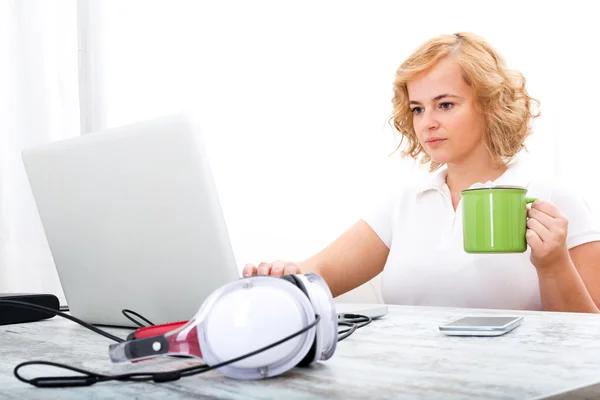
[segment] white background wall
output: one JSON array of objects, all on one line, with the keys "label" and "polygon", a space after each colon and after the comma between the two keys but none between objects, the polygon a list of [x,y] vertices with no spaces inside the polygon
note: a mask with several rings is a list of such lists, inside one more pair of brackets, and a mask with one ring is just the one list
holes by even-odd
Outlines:
[{"label": "white background wall", "polygon": [[21,158],[21,152],[24,148],[79,135],[77,25],[77,2],[73,0],[46,1],[24,0],[18,1],[0,0],[0,292],[47,292],[60,294],[61,288],[30,189]]}]

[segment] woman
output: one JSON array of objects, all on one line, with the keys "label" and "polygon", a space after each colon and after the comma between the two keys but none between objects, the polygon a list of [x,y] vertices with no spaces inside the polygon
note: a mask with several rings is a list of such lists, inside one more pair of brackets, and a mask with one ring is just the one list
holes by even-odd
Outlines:
[{"label": "woman", "polygon": [[[551,183],[534,181],[514,158],[524,146],[524,141],[531,131],[531,122],[537,115],[531,110],[537,102],[528,95],[522,74],[507,68],[499,55],[480,37],[467,33],[440,36],[425,43],[398,68],[394,85],[393,124],[408,145],[404,154],[429,164],[431,173],[428,181],[403,186],[398,193],[375,212],[363,218],[322,251],[307,260],[297,263],[279,261],[245,266],[243,275],[275,275],[314,272],[324,277],[335,297],[356,288],[382,272],[382,294],[386,303],[396,304],[582,312],[600,313],[600,228],[596,225],[584,200],[572,192]],[[529,209],[526,236],[528,250],[524,253],[500,254],[466,254],[463,249],[460,192],[476,184],[488,183],[527,186],[529,194],[540,198]]]}]

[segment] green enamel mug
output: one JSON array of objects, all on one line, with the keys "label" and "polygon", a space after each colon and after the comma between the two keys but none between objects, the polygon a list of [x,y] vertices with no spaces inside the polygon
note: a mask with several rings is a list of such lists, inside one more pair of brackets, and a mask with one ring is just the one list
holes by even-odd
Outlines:
[{"label": "green enamel mug", "polygon": [[497,186],[490,188],[475,188],[462,191],[462,210],[464,249],[466,253],[523,253],[527,248],[526,235],[527,211],[527,204],[534,202],[536,198],[526,197],[527,189],[515,186]]}]

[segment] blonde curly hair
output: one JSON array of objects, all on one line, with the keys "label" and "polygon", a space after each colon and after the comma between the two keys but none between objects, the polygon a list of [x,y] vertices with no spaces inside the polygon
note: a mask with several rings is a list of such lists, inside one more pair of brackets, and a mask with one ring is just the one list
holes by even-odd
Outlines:
[{"label": "blonde curly hair", "polygon": [[525,86],[526,81],[522,73],[508,68],[499,54],[483,38],[471,33],[456,33],[451,35],[443,35],[433,38],[422,45],[397,69],[393,86],[394,92],[392,101],[393,111],[390,121],[402,137],[396,151],[401,149],[405,138],[408,143],[401,153],[429,166],[430,171],[436,170],[442,165],[432,161],[419,142],[413,126],[413,114],[410,110],[407,83],[420,73],[432,67],[442,58],[452,56],[461,67],[465,82],[473,88],[485,121],[485,146],[496,163],[503,163],[511,159],[520,151],[525,148],[524,141],[532,132],[533,119],[541,114],[531,109],[539,107],[539,101],[529,96]]}]

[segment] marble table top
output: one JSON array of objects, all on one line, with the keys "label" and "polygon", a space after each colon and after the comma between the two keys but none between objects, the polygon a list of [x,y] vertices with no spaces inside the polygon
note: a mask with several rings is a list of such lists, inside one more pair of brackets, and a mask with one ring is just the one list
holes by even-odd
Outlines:
[{"label": "marble table top", "polygon": [[[16,325],[0,326],[0,398],[17,400],[56,397],[71,399],[114,399],[155,398],[166,399],[345,399],[495,399],[562,398],[560,394],[581,386],[591,387],[579,397],[572,396],[563,398],[586,398],[600,379],[600,315],[562,313],[464,309],[402,306],[389,306],[389,315],[355,332],[351,337],[339,343],[335,354],[330,360],[314,364],[307,368],[296,368],[281,376],[261,381],[235,381],[214,371],[163,384],[148,383],[106,382],[87,387],[50,389],[33,387],[17,380],[12,373],[16,365],[27,360],[43,360],[61,362],[102,373],[113,374],[136,370],[167,370],[187,366],[190,361],[164,358],[131,365],[114,365],[108,358],[107,348],[111,341],[72,322],[59,317],[39,322]],[[467,315],[524,315],[523,324],[506,335],[498,337],[450,337],[439,332],[438,326]],[[29,377],[68,372],[47,367],[30,367],[21,371]],[[119,337],[126,337],[129,330],[108,329]]]}]

